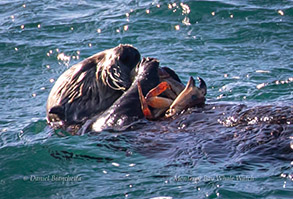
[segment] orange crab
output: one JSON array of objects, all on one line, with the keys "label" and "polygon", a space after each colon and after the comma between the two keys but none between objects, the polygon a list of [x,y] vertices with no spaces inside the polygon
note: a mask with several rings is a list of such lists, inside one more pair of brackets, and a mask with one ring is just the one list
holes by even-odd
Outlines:
[{"label": "orange crab", "polygon": [[[166,118],[173,116],[181,111],[191,107],[204,104],[205,100],[205,96],[207,92],[207,88],[204,80],[199,77],[198,78],[200,84],[199,87],[196,87],[193,77],[190,78],[185,88],[183,84],[175,80],[167,75],[160,75],[161,83],[147,93],[147,94],[144,98],[141,87],[140,82],[138,82],[138,91],[142,109],[143,113],[147,119],[153,120],[157,119],[164,114]],[[163,92],[165,96],[160,96]]]}]

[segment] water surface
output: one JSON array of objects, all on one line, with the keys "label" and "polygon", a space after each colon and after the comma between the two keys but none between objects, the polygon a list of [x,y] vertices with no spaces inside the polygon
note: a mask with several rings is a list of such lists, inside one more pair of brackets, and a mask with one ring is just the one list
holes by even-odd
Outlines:
[{"label": "water surface", "polygon": [[[0,198],[157,198],[162,197],[173,198],[289,198],[293,196],[292,171],[292,136],[293,62],[292,58],[293,46],[293,1],[177,1],[173,2],[164,0],[129,1],[96,1],[92,0],[50,1],[16,1],[0,1],[0,55],[1,59],[0,88],[1,97],[0,134]],[[200,119],[202,110],[195,109],[189,112],[197,120],[154,123],[145,129],[130,130],[122,133],[103,132],[97,135],[71,136],[62,137],[47,127],[45,119],[45,106],[49,92],[57,78],[70,66],[100,51],[116,46],[121,43],[128,43],[134,45],[144,57],[157,57],[162,66],[172,67],[186,84],[189,76],[201,76],[208,85],[207,103],[221,107],[221,103],[239,107],[243,104],[248,105],[237,115],[234,109],[222,109],[228,114],[217,120]],[[275,118],[283,114],[288,119],[283,123],[272,124],[253,122],[254,117],[269,116],[270,112]],[[237,126],[229,125],[233,116],[243,119],[248,123]],[[261,106],[268,106],[268,115],[251,111]],[[198,127],[191,129],[190,123]]]}]

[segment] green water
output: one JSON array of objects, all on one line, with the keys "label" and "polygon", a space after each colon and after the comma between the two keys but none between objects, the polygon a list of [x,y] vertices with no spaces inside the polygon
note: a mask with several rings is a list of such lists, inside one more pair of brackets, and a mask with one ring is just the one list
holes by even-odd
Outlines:
[{"label": "green water", "polygon": [[[144,56],[159,58],[161,66],[172,67],[186,84],[189,76],[201,76],[208,85],[207,103],[246,104],[251,107],[263,105],[269,105],[282,107],[289,106],[287,117],[292,119],[293,79],[293,1],[284,1],[162,1],[158,0],[132,1],[103,1],[83,0],[61,1],[49,0],[11,1],[1,0],[0,5],[0,96],[0,198],[174,198],[292,198],[293,193],[292,168],[293,163],[292,138],[292,123],[276,126],[284,132],[277,138],[264,144],[259,132],[263,131],[250,132],[249,137],[241,136],[237,141],[233,141],[234,131],[228,128],[195,129],[181,133],[168,131],[168,123],[158,124],[154,122],[154,128],[167,129],[162,132],[155,132],[150,130],[128,131],[120,133],[103,132],[97,135],[71,136],[60,137],[47,127],[45,119],[45,107],[49,92],[57,78],[70,66],[95,53],[115,46],[121,43],[133,44]],[[236,132],[246,134],[245,126]]]}]

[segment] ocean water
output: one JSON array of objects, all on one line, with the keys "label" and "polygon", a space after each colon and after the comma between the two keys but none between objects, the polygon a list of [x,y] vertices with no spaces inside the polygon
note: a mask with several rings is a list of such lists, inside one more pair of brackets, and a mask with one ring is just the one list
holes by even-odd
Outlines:
[{"label": "ocean water", "polygon": [[[141,1],[99,0],[73,0],[69,1],[43,0],[12,1],[2,0],[0,4],[0,94],[0,198],[186,198],[293,198],[293,138],[292,113],[293,85],[293,1],[288,0],[276,1],[269,0],[189,1],[147,0]],[[240,106],[244,103],[248,108],[242,114],[253,119],[236,127],[226,124],[233,122],[233,111],[228,111],[231,115],[230,119],[217,120],[209,125],[202,125],[193,118],[192,122],[196,125],[183,131],[170,125],[168,121],[161,123],[152,122],[152,128],[133,130],[118,133],[105,131],[94,135],[72,136],[61,136],[48,127],[45,119],[46,113],[45,108],[48,95],[57,78],[69,67],[85,58],[103,50],[113,47],[121,43],[128,43],[136,47],[144,57],[155,57],[159,59],[161,66],[172,67],[186,84],[189,76],[201,76],[208,84],[207,104]],[[256,119],[264,115],[268,118],[282,118],[272,125],[259,124]],[[261,106],[266,106],[266,113],[255,111]],[[196,115],[199,122],[201,113]],[[196,114],[198,110],[193,110],[192,114]]]}]

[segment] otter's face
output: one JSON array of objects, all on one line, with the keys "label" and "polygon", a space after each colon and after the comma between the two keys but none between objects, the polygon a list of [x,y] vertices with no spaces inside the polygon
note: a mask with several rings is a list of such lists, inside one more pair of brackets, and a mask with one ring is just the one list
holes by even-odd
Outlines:
[{"label": "otter's face", "polygon": [[206,85],[204,81],[200,78],[198,78],[200,82],[200,86],[199,88],[195,86],[195,82],[193,78],[191,76],[184,90],[180,93],[171,105],[169,109],[167,111],[165,115],[166,117],[170,117],[180,112],[185,109],[199,105],[200,105],[204,104],[205,100],[206,91]]},{"label": "otter's face", "polygon": [[133,80],[132,79],[132,71],[140,62],[140,54],[137,49],[133,47],[130,45],[121,45],[120,43],[120,45],[114,48],[105,51],[103,60],[100,63],[102,71],[102,79],[105,85],[107,85],[114,90],[120,90],[124,91],[128,89],[130,86]]}]

